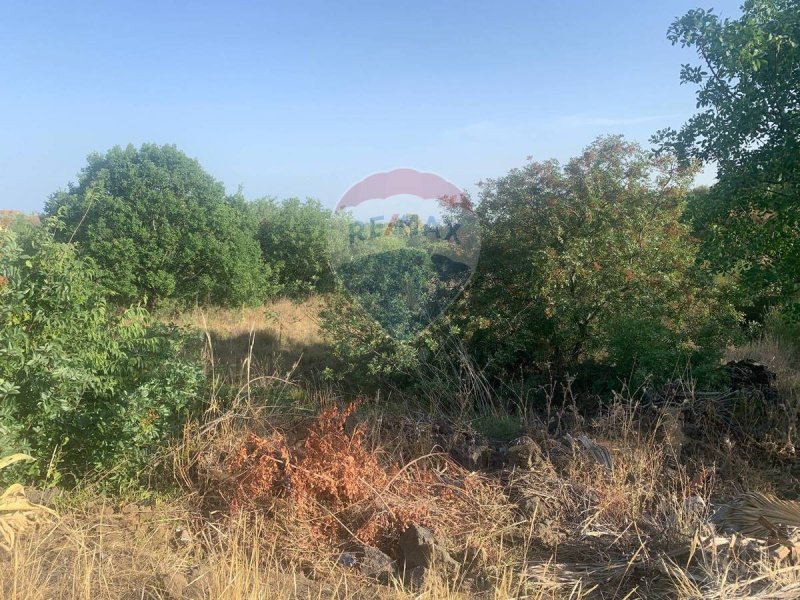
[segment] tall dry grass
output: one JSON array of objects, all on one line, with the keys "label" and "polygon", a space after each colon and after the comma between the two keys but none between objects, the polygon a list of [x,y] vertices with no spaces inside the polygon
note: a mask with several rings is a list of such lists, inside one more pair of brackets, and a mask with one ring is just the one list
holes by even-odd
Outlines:
[{"label": "tall dry grass", "polygon": [[298,374],[309,376],[322,370],[331,360],[329,350],[321,334],[319,324],[319,313],[325,300],[320,297],[313,297],[302,302],[280,299],[263,306],[251,308],[198,308],[171,318],[178,325],[195,327],[205,333],[212,353],[210,358],[217,373],[232,382],[246,381],[254,373],[286,373],[292,369]]},{"label": "tall dry grass", "polygon": [[[270,350],[280,354],[318,339],[305,309],[285,304],[271,310],[285,316],[276,330],[274,318],[259,311],[200,311],[189,317],[208,331],[210,370],[228,368],[224,402],[210,402],[204,420],[187,428],[185,441],[174,451],[175,475],[188,496],[149,511],[145,522],[87,500],[61,505],[59,518],[22,536],[11,554],[0,557],[0,597],[12,599],[167,598],[249,599],[316,598],[436,599],[589,598],[724,599],[800,597],[800,565],[775,557],[774,546],[722,532],[709,521],[716,508],[738,488],[800,489],[790,463],[766,466],[748,448],[727,442],[724,431],[698,439],[687,437],[679,405],[644,406],[642,395],[626,390],[590,420],[582,419],[568,397],[550,397],[548,411],[505,414],[481,380],[460,382],[465,396],[477,392],[493,418],[519,421],[528,449],[524,464],[512,461],[484,473],[472,473],[454,464],[449,454],[489,443],[472,429],[469,415],[401,414],[369,398],[356,417],[364,429],[363,442],[390,476],[390,485],[362,496],[396,507],[431,499],[426,523],[463,566],[458,575],[432,570],[417,589],[399,576],[388,585],[378,585],[339,563],[349,540],[320,543],[314,532],[319,517],[293,509],[291,497],[276,496],[273,504],[233,513],[223,500],[234,484],[224,460],[251,434],[266,436],[279,432],[288,445],[301,442],[314,414],[342,401],[336,393],[296,382],[275,363],[257,358],[261,352],[254,331],[269,332]],[[777,372],[780,393],[797,400],[796,358],[777,340],[766,338],[747,348],[730,350],[730,358],[755,358]],[[580,442],[581,436],[608,452],[607,464]],[[413,474],[413,487],[394,486],[397,473]],[[358,507],[342,506],[332,516],[342,521]],[[437,502],[444,488],[459,498],[455,503]],[[198,471],[216,468],[218,477],[200,481]],[[513,453],[511,446],[494,443],[491,451]],[[479,487],[464,484],[471,477],[481,479]],[[347,423],[341,435],[350,435],[354,423]],[[302,446],[291,451],[302,458]],[[549,418],[558,413],[557,428]]]}]

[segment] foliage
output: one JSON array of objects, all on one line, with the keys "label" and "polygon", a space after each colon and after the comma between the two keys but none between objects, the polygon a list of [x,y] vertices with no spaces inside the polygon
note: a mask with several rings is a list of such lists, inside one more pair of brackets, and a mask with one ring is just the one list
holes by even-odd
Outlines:
[{"label": "foliage", "polygon": [[406,377],[416,369],[457,371],[452,365],[464,364],[452,352],[460,346],[447,342],[454,336],[460,337],[482,374],[502,380],[548,373],[559,377],[601,367],[614,379],[665,379],[690,369],[699,378],[714,370],[737,317],[718,284],[696,266],[697,245],[682,218],[691,171],[682,171],[668,155],[657,158],[617,137],[601,138],[562,168],[557,162],[533,163],[484,184],[477,212],[483,223],[481,258],[477,270],[465,292],[435,325],[412,342],[396,342],[365,326],[356,309],[339,305],[324,315],[323,327],[343,360],[355,370],[360,365],[370,365],[370,375],[385,375],[393,369]]},{"label": "foliage", "polygon": [[31,452],[47,460],[34,462],[29,472],[32,477],[72,480],[92,470],[113,470],[117,481],[130,477],[149,460],[153,451],[171,435],[179,431],[198,394],[204,378],[200,365],[182,357],[187,335],[152,320],[144,308],[135,307],[116,313],[110,309],[92,266],[78,257],[74,245],[56,242],[45,229],[35,229],[26,238],[9,231],[0,231],[0,447]]},{"label": "foliage", "polygon": [[[218,491],[226,500],[232,512],[255,509],[287,521],[293,533],[292,545],[318,551],[320,546],[347,547],[357,541],[365,545],[376,546],[397,557],[399,536],[411,522],[419,522],[435,528],[444,521],[462,523],[465,515],[480,512],[479,499],[495,492],[496,485],[440,456],[418,457],[409,464],[385,464],[380,460],[382,455],[371,447],[365,425],[355,421],[354,412],[360,403],[356,402],[341,410],[334,406],[322,411],[304,427],[293,427],[293,432],[274,430],[268,437],[251,433],[226,456],[222,469],[224,482]],[[446,469],[447,479],[441,479],[439,469]]]},{"label": "foliage", "polygon": [[358,300],[360,305],[392,336],[399,339],[406,338],[428,325],[432,319],[430,312],[436,310],[432,298],[438,276],[428,254],[419,250],[407,248],[368,255],[340,266],[338,273],[348,289]]},{"label": "foliage", "polygon": [[409,340],[392,338],[378,321],[358,304],[342,288],[329,297],[327,304],[320,313],[322,333],[330,345],[334,356],[341,362],[336,372],[329,375],[343,377],[363,388],[378,385],[399,385],[409,389],[413,380],[419,377],[421,367],[419,337]]},{"label": "foliage", "polygon": [[330,213],[318,200],[309,199],[302,203],[297,197],[278,202],[268,199],[251,203],[249,208],[258,224],[258,238],[264,260],[275,274],[283,292],[291,296],[304,296],[312,292],[323,293],[330,291],[333,285],[333,277],[328,261],[327,248]]},{"label": "foliage", "polygon": [[719,180],[693,209],[693,220],[704,239],[704,256],[716,270],[737,278],[749,297],[756,297],[755,309],[761,317],[770,305],[787,305],[800,318],[800,120],[800,95],[800,4],[795,0],[746,0],[740,19],[723,21],[711,11],[693,10],[672,23],[667,36],[674,44],[697,49],[702,65],[683,65],[680,81],[697,86],[697,113],[678,131],[667,129],[659,132],[653,139],[663,150],[674,151],[682,158],[717,163]]},{"label": "foliage", "polygon": [[549,370],[559,375],[592,363],[610,365],[621,378],[668,377],[688,364],[714,364],[720,355],[727,327],[735,321],[735,313],[720,297],[712,281],[695,266],[697,245],[681,221],[691,170],[680,170],[671,156],[654,157],[618,136],[599,139],[562,168],[557,162],[533,163],[483,185],[478,211],[484,222],[481,263],[464,300],[460,321],[476,355],[504,373],[522,373]]},{"label": "foliage", "polygon": [[115,146],[105,154],[91,154],[77,184],[54,194],[46,204],[46,214],[63,218],[67,227],[57,233],[59,241],[77,241],[81,255],[92,258],[97,265],[99,278],[121,303],[137,302],[145,297],[150,306],[171,303],[184,306],[199,303],[227,305],[257,304],[269,293],[269,268],[262,262],[255,234],[255,224],[248,218],[241,196],[226,198],[223,185],[205,172],[197,161],[189,158],[175,147],[146,144],[140,148]]},{"label": "foliage", "polygon": [[468,203],[446,201],[441,201],[445,212],[440,219],[423,224],[418,215],[399,215],[385,225],[357,221],[349,213],[338,213],[332,223],[330,250],[331,260],[342,286],[367,314],[395,339],[408,341],[416,336],[435,320],[458,295],[468,280],[478,256],[479,238],[477,220]]}]

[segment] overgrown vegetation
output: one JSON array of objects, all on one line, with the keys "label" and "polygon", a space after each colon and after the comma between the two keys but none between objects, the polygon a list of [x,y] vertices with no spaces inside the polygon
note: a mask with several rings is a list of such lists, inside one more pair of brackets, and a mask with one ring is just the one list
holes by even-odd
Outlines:
[{"label": "overgrown vegetation", "polygon": [[[625,379],[635,385],[690,374],[701,381],[711,382],[724,348],[734,338],[738,317],[721,284],[698,265],[698,243],[684,222],[687,189],[693,175],[667,157],[655,158],[641,148],[616,137],[601,138],[562,168],[556,161],[530,164],[484,184],[476,211],[483,225],[480,265],[463,295],[431,331],[411,342],[394,341],[368,323],[371,317],[342,298],[327,315],[326,329],[341,357],[356,371],[378,374],[416,372],[418,363],[455,362],[448,339],[457,334],[467,353],[483,372],[492,379],[543,377],[603,373],[604,381],[593,381],[606,389]],[[418,270],[408,265],[394,269],[387,263],[374,270],[358,264],[359,272],[347,275],[399,287]],[[404,322],[413,305],[395,290],[381,305],[381,310]],[[425,283],[417,281],[413,288],[425,290]],[[395,322],[383,327],[394,333]],[[393,307],[392,301],[402,302],[404,308]]]},{"label": "overgrown vegetation", "polygon": [[[375,236],[314,200],[246,200],[241,191],[233,195],[175,146],[118,147],[90,156],[76,183],[50,197],[44,220],[0,212],[0,593],[3,597],[316,598],[788,598],[800,596],[800,515],[797,449],[800,444],[800,205],[798,99],[800,64],[800,5],[794,0],[746,0],[740,19],[722,21],[712,11],[691,11],[668,29],[671,42],[697,49],[704,67],[684,66],[680,79],[698,87],[698,113],[681,130],[656,133],[654,152],[616,136],[600,137],[567,163],[533,161],[482,184],[477,198],[442,198],[447,225],[460,224],[464,246],[457,246],[414,215],[397,215]],[[711,160],[719,165],[719,181],[709,188],[690,189],[697,168]],[[60,509],[34,533],[40,502]],[[481,236],[467,236],[466,220],[481,221]],[[34,484],[26,499],[18,481]]]},{"label": "overgrown vegetation", "polygon": [[196,407],[203,384],[202,367],[197,360],[184,355],[188,334],[153,320],[145,309],[137,305],[119,312],[112,309],[91,265],[76,256],[75,246],[55,241],[47,229],[35,229],[21,236],[10,230],[0,230],[0,420],[0,448],[32,453],[38,460],[26,468],[30,476],[47,484],[72,483],[88,473],[104,472],[115,484],[129,483],[171,435],[178,433],[192,408]]},{"label": "overgrown vegetation", "polygon": [[682,67],[681,82],[697,86],[698,113],[688,121],[680,131],[664,130],[653,138],[663,148],[682,158],[716,162],[719,181],[705,194],[697,196],[693,208],[693,222],[704,241],[704,256],[714,270],[731,275],[747,293],[741,304],[752,307],[755,318],[762,318],[766,310],[777,305],[800,319],[800,247],[800,141],[797,118],[800,101],[795,91],[800,87],[800,13],[796,0],[747,0],[740,19],[722,20],[712,11],[694,10],[672,23],[668,36],[673,43],[696,49],[702,64]]},{"label": "overgrown vegetation", "polygon": [[311,199],[302,202],[298,199],[291,198],[281,202],[270,200],[260,200],[249,204],[248,209],[258,224],[257,236],[264,260],[275,274],[282,293],[291,297],[305,297],[313,293],[326,293],[332,290],[335,277],[330,267],[328,255],[328,240],[330,211],[324,208],[319,201]]}]

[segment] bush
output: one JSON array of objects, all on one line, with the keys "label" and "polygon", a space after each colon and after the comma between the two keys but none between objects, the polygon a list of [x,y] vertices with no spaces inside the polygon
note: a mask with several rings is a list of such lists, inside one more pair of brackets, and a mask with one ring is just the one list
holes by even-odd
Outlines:
[{"label": "bush", "polygon": [[330,345],[333,353],[340,363],[336,372],[328,375],[347,380],[360,389],[387,386],[400,386],[410,391],[413,381],[419,380],[421,366],[419,338],[404,340],[393,339],[373,316],[369,314],[342,289],[332,294],[320,314],[322,333]]},{"label": "bush", "polygon": [[92,470],[113,471],[110,480],[121,483],[146,465],[156,447],[178,432],[196,400],[203,382],[202,366],[182,356],[187,334],[153,321],[144,308],[136,307],[117,313],[110,310],[92,265],[77,257],[74,245],[56,242],[46,230],[39,228],[22,238],[8,230],[0,231],[0,447],[40,457],[28,473],[36,479],[65,480],[68,484]]},{"label": "bush", "polygon": [[484,222],[481,262],[463,306],[465,318],[459,319],[477,356],[502,374],[551,371],[558,375],[581,370],[582,365],[599,364],[610,365],[621,379],[669,378],[688,367],[715,366],[737,316],[712,279],[697,267],[698,244],[682,221],[686,194],[693,172],[680,169],[669,155],[657,158],[618,137],[601,138],[562,168],[557,162],[532,163],[484,185],[478,210]]},{"label": "bush", "polygon": [[321,293],[332,291],[333,275],[329,265],[327,251],[330,212],[317,201],[310,199],[304,202],[292,197],[279,203],[272,200],[262,200],[251,204],[251,211],[259,221],[258,238],[264,260],[275,274],[284,294],[291,296],[304,296],[314,292]]},{"label": "bush", "polygon": [[197,303],[225,305],[259,304],[271,290],[269,268],[263,263],[256,238],[256,223],[249,218],[241,196],[226,197],[224,186],[205,172],[199,164],[172,146],[145,144],[140,149],[115,147],[105,154],[92,154],[76,185],[53,195],[46,205],[46,214],[63,218],[67,227],[57,233],[58,241],[77,241],[80,255],[94,259],[99,280],[114,293],[119,303],[128,304],[146,298],[150,307],[166,304],[185,306]]},{"label": "bush", "polygon": [[[482,374],[499,383],[510,380],[604,372],[612,380],[662,380],[689,373],[701,379],[712,375],[738,318],[720,283],[701,269],[697,261],[699,243],[682,220],[687,187],[693,173],[680,170],[670,156],[655,157],[618,137],[601,138],[563,167],[556,162],[534,163],[484,184],[477,210],[483,224],[481,256],[476,273],[454,306],[425,333],[411,342],[399,342],[382,335],[352,308],[344,304],[326,313],[324,328],[344,363],[356,372],[365,363],[373,375],[387,376],[392,370],[405,376],[419,365],[432,373],[465,363],[450,350],[465,347],[469,358]],[[453,335],[461,338],[463,345],[451,343]]]}]

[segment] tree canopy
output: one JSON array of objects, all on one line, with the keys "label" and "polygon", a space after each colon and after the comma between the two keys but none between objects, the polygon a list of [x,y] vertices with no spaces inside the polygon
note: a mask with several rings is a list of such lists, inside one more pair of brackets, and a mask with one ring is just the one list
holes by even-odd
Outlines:
[{"label": "tree canopy", "polygon": [[268,291],[269,269],[262,259],[255,233],[255,223],[247,217],[241,196],[226,197],[224,186],[204,171],[200,164],[171,145],[143,144],[141,148],[116,146],[104,154],[92,153],[76,184],[54,194],[47,203],[45,213],[51,216],[58,215],[67,226],[56,234],[61,241],[77,241],[80,253],[96,262],[101,282],[115,294],[117,300],[126,303],[146,298],[150,306],[169,302],[185,306],[196,302],[229,305],[259,303]]},{"label": "tree canopy", "polygon": [[680,168],[671,156],[654,157],[639,146],[615,136],[599,139],[562,167],[557,161],[533,162],[483,185],[478,209],[484,228],[480,265],[465,298],[464,328],[476,356],[506,372],[538,371],[575,372],[588,363],[610,366],[620,377],[666,375],[704,357],[716,357],[721,346],[719,320],[731,323],[736,315],[715,294],[714,287],[695,266],[697,245],[681,220],[692,172]]},{"label": "tree canopy", "polygon": [[700,379],[716,370],[721,352],[738,317],[713,278],[697,264],[698,243],[683,218],[692,171],[681,168],[673,156],[656,156],[617,136],[600,138],[564,166],[555,161],[533,162],[483,184],[476,212],[483,225],[481,251],[476,272],[455,305],[423,335],[411,341],[390,341],[365,325],[358,311],[339,304],[325,315],[324,328],[340,356],[355,369],[364,364],[381,376],[393,367],[409,372],[439,360],[455,364],[458,356],[442,357],[452,345],[447,341],[454,333],[460,340],[455,349],[464,348],[486,376],[495,378],[579,375],[603,372],[604,378],[595,378],[600,385],[614,384],[618,379],[641,381],[684,375],[687,368]]},{"label": "tree canopy", "polygon": [[747,0],[740,19],[721,19],[711,11],[693,9],[670,26],[667,37],[675,44],[696,49],[702,64],[682,66],[681,82],[697,86],[697,113],[679,130],[665,129],[653,137],[661,149],[676,153],[683,159],[717,163],[718,183],[706,194],[699,195],[691,213],[705,241],[705,255],[716,269],[737,276],[749,293],[765,300],[764,304],[797,305],[800,288],[800,107],[800,3],[796,0]]}]

